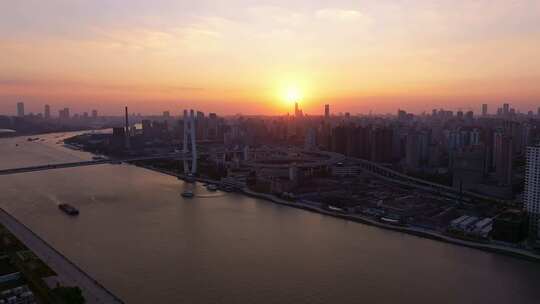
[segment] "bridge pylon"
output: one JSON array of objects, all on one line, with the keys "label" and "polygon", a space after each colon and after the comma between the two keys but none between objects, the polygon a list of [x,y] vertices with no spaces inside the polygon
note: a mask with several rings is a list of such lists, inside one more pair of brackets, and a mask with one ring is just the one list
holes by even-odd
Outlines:
[{"label": "bridge pylon", "polygon": [[194,111],[195,110],[191,109],[188,116],[188,110],[184,110],[183,115],[184,128],[183,129],[183,154],[186,155],[191,151],[191,168],[189,164],[189,160],[184,159],[184,173],[194,175],[197,171],[197,158],[196,135],[196,123],[195,118]]}]

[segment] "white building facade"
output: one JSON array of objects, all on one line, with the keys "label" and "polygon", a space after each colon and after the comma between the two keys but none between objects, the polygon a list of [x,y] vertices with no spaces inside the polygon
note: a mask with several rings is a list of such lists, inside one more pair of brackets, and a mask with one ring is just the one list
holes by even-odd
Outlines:
[{"label": "white building facade", "polygon": [[539,234],[538,223],[540,219],[540,145],[532,146],[527,147],[527,154],[526,172],[525,185],[524,202],[525,208],[529,216],[530,236],[539,239]]}]

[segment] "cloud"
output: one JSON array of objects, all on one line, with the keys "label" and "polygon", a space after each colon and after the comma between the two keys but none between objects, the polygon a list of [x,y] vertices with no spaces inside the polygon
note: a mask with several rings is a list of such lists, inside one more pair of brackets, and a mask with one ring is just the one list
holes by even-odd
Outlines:
[{"label": "cloud", "polygon": [[250,21],[253,24],[257,24],[266,23],[270,22],[282,26],[297,26],[303,24],[307,21],[307,16],[303,13],[285,8],[276,6],[258,6],[254,7],[251,7],[246,10],[248,15],[252,18]]},{"label": "cloud", "polygon": [[363,20],[366,21],[370,19],[360,12],[356,10],[334,9],[326,8],[324,9],[320,9],[315,12],[315,17],[319,19],[325,20],[338,21],[346,21],[346,22]]}]

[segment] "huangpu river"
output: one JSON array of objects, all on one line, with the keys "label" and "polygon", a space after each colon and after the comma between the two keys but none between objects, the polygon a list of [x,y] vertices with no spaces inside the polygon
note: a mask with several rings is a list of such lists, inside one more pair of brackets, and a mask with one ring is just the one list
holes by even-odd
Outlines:
[{"label": "huangpu river", "polygon": [[[540,264],[518,259],[421,238],[279,205],[233,193],[209,192],[200,185],[186,184],[176,178],[133,166],[124,165],[105,165],[0,176],[0,205],[127,303],[415,303],[540,303]],[[90,154],[65,148],[59,141],[71,134],[39,135],[40,140],[30,142],[24,137],[0,139],[0,169],[92,159]],[[81,213],[76,219],[65,215],[56,206],[62,202],[77,206]],[[184,199],[180,195],[184,189],[193,189],[196,195],[193,199]]]}]

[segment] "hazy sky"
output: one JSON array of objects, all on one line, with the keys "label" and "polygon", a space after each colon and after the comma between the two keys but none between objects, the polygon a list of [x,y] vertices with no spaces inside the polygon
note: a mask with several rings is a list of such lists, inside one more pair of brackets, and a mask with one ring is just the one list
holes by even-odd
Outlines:
[{"label": "hazy sky", "polygon": [[24,101],[29,111],[41,111],[43,103],[50,103],[54,108],[70,106],[76,111],[87,111],[97,107],[101,112],[120,113],[123,104],[129,104],[133,111],[158,113],[166,109],[176,113],[187,106],[220,113],[284,113],[291,108],[282,96],[289,90],[296,89],[303,95],[301,105],[307,112],[321,113],[325,102],[332,104],[333,111],[368,112],[393,112],[399,107],[417,112],[443,106],[447,108],[473,107],[477,111],[480,103],[488,102],[494,112],[495,105],[507,101],[524,111],[540,106],[540,0],[481,0],[425,1],[421,0],[333,1],[309,0],[265,1],[245,0],[210,1],[154,0],[1,0],[0,5],[0,113],[14,113],[16,101]]}]

